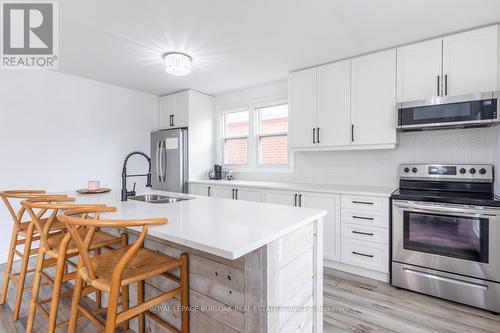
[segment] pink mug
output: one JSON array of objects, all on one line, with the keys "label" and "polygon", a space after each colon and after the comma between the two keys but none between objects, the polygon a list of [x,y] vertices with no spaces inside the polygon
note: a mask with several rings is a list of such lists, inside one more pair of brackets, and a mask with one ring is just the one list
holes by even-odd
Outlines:
[{"label": "pink mug", "polygon": [[92,180],[94,181],[88,181],[88,190],[99,190],[100,188],[100,181]]}]

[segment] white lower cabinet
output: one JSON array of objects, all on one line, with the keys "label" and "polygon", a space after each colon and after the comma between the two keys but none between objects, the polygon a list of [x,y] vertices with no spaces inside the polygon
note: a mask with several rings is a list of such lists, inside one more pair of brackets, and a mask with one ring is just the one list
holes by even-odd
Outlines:
[{"label": "white lower cabinet", "polygon": [[263,191],[259,189],[239,188],[235,188],[235,199],[240,200],[247,201],[262,202],[263,200]]},{"label": "white lower cabinet", "polygon": [[310,208],[323,209],[327,210],[327,214],[324,218],[323,229],[323,254],[325,259],[339,261],[340,259],[341,248],[340,239],[341,232],[340,227],[340,195],[335,195],[311,193],[305,192],[301,194],[301,207]]},{"label": "white lower cabinet", "polygon": [[385,244],[381,244],[370,242],[351,239],[342,237],[341,244],[341,261],[342,263],[382,272],[387,273],[388,272],[389,260],[388,246]]},{"label": "white lower cabinet", "polygon": [[291,206],[296,206],[297,204],[298,199],[298,195],[296,192],[288,191],[268,190],[266,193],[266,197],[265,201],[269,203],[284,205]]},{"label": "white lower cabinet", "polygon": [[189,193],[195,195],[208,196],[209,192],[208,194],[209,187],[208,185],[198,184],[190,184],[189,187]]},{"label": "white lower cabinet", "polygon": [[233,188],[229,187],[221,186],[210,186],[209,191],[209,196],[212,197],[230,199],[234,198],[233,197]]}]

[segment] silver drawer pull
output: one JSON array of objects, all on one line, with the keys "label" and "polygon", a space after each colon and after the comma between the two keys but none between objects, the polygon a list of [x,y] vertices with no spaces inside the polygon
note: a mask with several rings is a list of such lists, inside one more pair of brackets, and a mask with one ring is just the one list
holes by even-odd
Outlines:
[{"label": "silver drawer pull", "polygon": [[459,285],[470,287],[478,288],[484,290],[488,290],[488,286],[486,285],[475,283],[453,278],[449,278],[447,277],[429,273],[423,272],[420,271],[407,268],[403,268],[403,272],[435,280],[440,281],[452,283]]},{"label": "silver drawer pull", "polygon": [[352,218],[354,219],[367,220],[373,221],[374,219],[375,218],[368,217],[354,216],[353,214]]},{"label": "silver drawer pull", "polygon": [[369,205],[373,205],[375,203],[371,202],[357,201],[352,201],[352,203],[357,204]]},{"label": "silver drawer pull", "polygon": [[357,234],[371,236],[375,235],[373,233],[369,233],[356,231],[352,231],[353,234]]},{"label": "silver drawer pull", "polygon": [[365,254],[354,251],[352,251],[352,254],[365,257],[373,258],[375,256],[373,255]]}]

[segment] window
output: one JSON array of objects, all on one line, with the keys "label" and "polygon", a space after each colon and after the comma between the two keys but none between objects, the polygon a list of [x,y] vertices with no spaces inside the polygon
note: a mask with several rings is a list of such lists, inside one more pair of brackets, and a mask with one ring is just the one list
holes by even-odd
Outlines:
[{"label": "window", "polygon": [[233,169],[242,170],[264,171],[268,168],[271,173],[281,168],[285,172],[289,172],[290,166],[288,144],[288,106],[285,100],[269,103],[228,109],[220,111],[221,137],[221,149],[223,164]]},{"label": "window", "polygon": [[224,164],[231,165],[248,165],[248,145],[249,123],[249,111],[240,111],[236,112],[225,113],[223,118],[224,120],[223,132],[224,148]]},{"label": "window", "polygon": [[262,165],[288,165],[288,140],[287,136],[288,132],[288,104],[283,104],[274,106],[264,107],[256,109],[258,118],[258,163]]}]

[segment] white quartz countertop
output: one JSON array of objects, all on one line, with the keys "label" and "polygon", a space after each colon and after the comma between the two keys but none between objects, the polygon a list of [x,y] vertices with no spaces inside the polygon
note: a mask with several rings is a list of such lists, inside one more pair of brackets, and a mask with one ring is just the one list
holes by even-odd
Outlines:
[{"label": "white quartz countertop", "polygon": [[[103,218],[132,219],[166,217],[169,222],[165,225],[149,226],[148,234],[169,241],[228,259],[234,260],[326,215],[326,211],[322,210],[284,206],[265,203],[242,201],[148,190],[138,190],[138,195],[150,193],[180,197],[194,198],[189,200],[165,204],[158,204],[129,200],[123,203],[120,199],[120,192],[117,188],[108,193],[83,195],[73,192],[63,192],[69,196],[76,197],[78,203],[101,203],[116,207],[117,212],[102,215]],[[141,230],[136,228],[130,229]]]},{"label": "white quartz countertop", "polygon": [[226,181],[228,180],[190,180],[189,183],[198,184],[217,185],[228,186],[247,187],[284,190],[298,191],[313,192],[339,194],[364,195],[375,196],[390,197],[396,188],[392,187],[369,186],[349,185],[321,184],[291,183],[279,182],[250,181],[236,180]]}]

